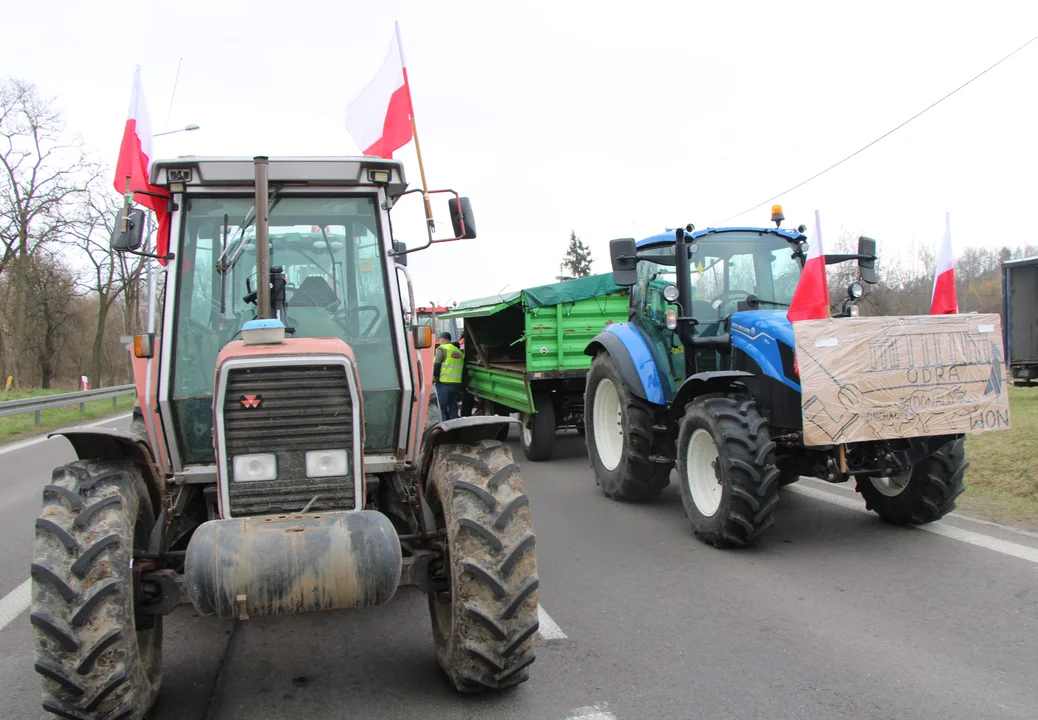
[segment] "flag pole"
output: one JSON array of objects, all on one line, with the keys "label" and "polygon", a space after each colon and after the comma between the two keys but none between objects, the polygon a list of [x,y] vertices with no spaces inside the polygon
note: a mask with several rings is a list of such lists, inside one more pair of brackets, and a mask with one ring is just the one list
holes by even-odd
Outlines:
[{"label": "flag pole", "polygon": [[410,84],[406,61],[404,57],[402,39],[400,30],[399,21],[395,21],[394,25],[403,78],[407,93],[409,115],[419,168],[422,185],[422,190],[427,222],[430,234],[430,242],[435,228],[430,199],[427,193],[428,187],[414,113],[413,104],[410,93]]},{"label": "flag pole", "polygon": [[[428,187],[425,172],[424,165],[421,153],[415,118],[412,110],[410,118],[422,184],[422,191],[426,215],[426,219],[431,232],[435,231],[435,225],[432,213],[431,202],[427,190]],[[405,79],[406,77],[406,68],[405,70]]]}]

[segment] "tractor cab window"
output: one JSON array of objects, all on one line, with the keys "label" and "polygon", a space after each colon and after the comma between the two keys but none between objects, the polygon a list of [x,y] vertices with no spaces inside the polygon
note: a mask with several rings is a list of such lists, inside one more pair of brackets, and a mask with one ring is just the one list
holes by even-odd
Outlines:
[{"label": "tractor cab window", "polygon": [[[387,279],[376,201],[373,196],[319,197],[281,197],[269,213],[270,267],[281,267],[286,279],[286,337],[302,338],[337,337],[348,343],[354,353],[364,394],[367,448],[375,453],[393,450],[401,387],[388,292],[392,286]],[[239,339],[243,324],[256,316],[256,306],[245,299],[257,288],[255,230],[252,225],[241,231],[253,205],[253,197],[194,197],[185,200],[178,266],[178,284],[172,370],[172,394],[176,423],[190,462],[212,458],[211,403],[217,354],[228,342]],[[227,273],[217,272],[216,263],[225,249],[241,239],[243,250]]]},{"label": "tractor cab window", "polygon": [[[727,320],[751,294],[757,297],[762,311],[788,308],[799,279],[801,267],[792,245],[783,238],[769,233],[738,231],[712,233],[696,240],[696,249],[690,258],[691,298],[686,306],[697,321],[694,331],[697,336],[716,336],[725,333]],[[660,356],[669,359],[676,378],[682,379],[684,375],[683,347],[675,334],[665,328],[665,312],[673,307],[663,297],[663,287],[676,284],[674,244],[667,244],[641,250],[637,267],[638,281],[631,289],[631,307],[634,318],[651,338]],[[700,369],[721,368],[724,360],[716,350],[701,350],[696,358]]]}]

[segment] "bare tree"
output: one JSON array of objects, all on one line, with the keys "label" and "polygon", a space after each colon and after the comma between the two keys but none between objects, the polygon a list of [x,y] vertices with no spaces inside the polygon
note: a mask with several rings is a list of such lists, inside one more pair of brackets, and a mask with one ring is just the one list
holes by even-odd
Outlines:
[{"label": "bare tree", "polygon": [[61,261],[59,257],[46,250],[32,255],[27,276],[27,313],[28,327],[25,337],[24,353],[39,367],[39,381],[42,388],[50,388],[57,371],[60,358],[60,347],[65,339],[65,334],[74,316],[74,301],[76,294],[75,275]]},{"label": "bare tree", "polygon": [[9,79],[0,83],[0,273],[10,272],[12,281],[10,311],[6,314],[5,343],[9,367],[17,382],[21,381],[22,369],[20,361],[27,323],[26,302],[30,257],[43,245],[60,237],[69,226],[68,205],[82,190],[86,163],[79,141],[65,141],[64,125],[51,100],[41,99],[34,85],[18,80]]},{"label": "bare tree", "polygon": [[[126,288],[121,279],[127,272],[122,255],[111,248],[110,240],[121,205],[121,200],[111,189],[104,187],[99,179],[95,180],[88,185],[87,192],[80,203],[75,222],[70,226],[69,236],[90,262],[91,267],[84,273],[79,285],[97,300],[97,314],[91,356],[89,378],[93,387],[101,387],[102,359],[106,325],[110,310]],[[100,178],[101,173],[97,172],[94,177]]]}]

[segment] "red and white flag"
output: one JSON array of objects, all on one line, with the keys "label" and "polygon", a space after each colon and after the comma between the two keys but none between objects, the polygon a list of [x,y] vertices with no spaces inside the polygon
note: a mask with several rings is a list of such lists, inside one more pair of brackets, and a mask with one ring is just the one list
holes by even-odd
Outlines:
[{"label": "red and white flag", "polygon": [[786,317],[791,321],[830,318],[830,302],[827,279],[824,248],[820,226],[819,212],[815,210],[815,234],[810,242],[806,261]]},{"label": "red and white flag", "polygon": [[930,314],[958,314],[958,308],[954,272],[954,257],[950,232],[950,212],[946,217],[946,230],[937,260],[936,274],[932,296],[931,309]]},{"label": "red and white flag", "polygon": [[[134,201],[154,211],[157,219],[158,231],[156,254],[163,256],[167,254],[169,242],[169,215],[167,209],[167,192],[162,188],[150,184],[150,170],[153,157],[152,146],[153,136],[148,112],[140,79],[139,65],[135,71],[127,120],[125,126],[115,173],[114,186],[118,194],[135,193]],[[164,266],[166,260],[159,260]]]},{"label": "red and white flag", "polygon": [[413,137],[412,117],[413,111],[405,62],[400,39],[399,23],[395,23],[395,31],[389,52],[378,73],[361,94],[348,105],[346,116],[346,128],[364,154],[392,159],[392,153],[409,142]]}]

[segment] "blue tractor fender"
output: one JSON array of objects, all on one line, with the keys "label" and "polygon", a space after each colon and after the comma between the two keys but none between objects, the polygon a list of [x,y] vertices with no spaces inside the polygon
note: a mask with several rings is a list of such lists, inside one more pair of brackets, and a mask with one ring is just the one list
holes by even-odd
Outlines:
[{"label": "blue tractor fender", "polygon": [[607,352],[613,360],[628,389],[638,397],[658,405],[664,405],[667,401],[662,376],[654,358],[649,343],[639,331],[630,323],[614,323],[609,325],[589,343],[585,350],[585,354],[593,357],[602,352]]}]

